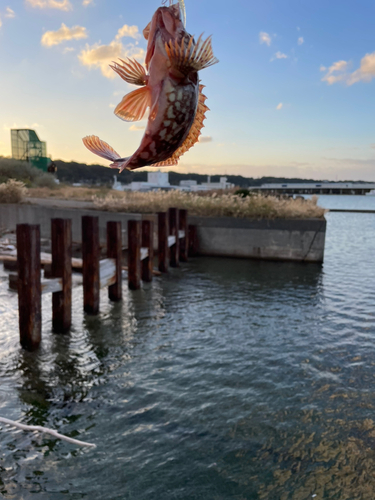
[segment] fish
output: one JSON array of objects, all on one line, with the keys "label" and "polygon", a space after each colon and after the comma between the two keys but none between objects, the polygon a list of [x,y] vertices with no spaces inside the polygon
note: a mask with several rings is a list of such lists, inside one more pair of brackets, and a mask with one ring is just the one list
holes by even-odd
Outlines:
[{"label": "fish", "polygon": [[132,170],[147,166],[173,166],[178,164],[179,158],[197,142],[208,110],[205,102],[207,98],[203,93],[204,86],[200,83],[198,72],[218,62],[213,53],[211,36],[204,40],[202,35],[196,40],[186,30],[182,18],[179,3],[159,7],[154,14],[151,21],[142,32],[147,42],[147,47],[144,66],[134,59],[128,58],[109,66],[126,82],[141,87],[124,96],[115,109],[115,115],[124,121],[131,122],[143,119],[149,107],[149,113],[145,133],[137,150],[130,157],[122,157],[107,143],[93,135],[83,138],[84,145],[93,153],[111,162],[110,167],[119,169],[120,173],[125,169]]}]

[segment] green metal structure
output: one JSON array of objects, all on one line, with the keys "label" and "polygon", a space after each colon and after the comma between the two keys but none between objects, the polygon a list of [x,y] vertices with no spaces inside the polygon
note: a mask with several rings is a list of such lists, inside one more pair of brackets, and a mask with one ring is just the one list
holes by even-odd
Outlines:
[{"label": "green metal structure", "polygon": [[51,162],[51,159],[47,157],[47,153],[46,142],[40,141],[38,136],[34,130],[26,129],[11,129],[11,136],[12,158],[29,162],[34,166],[44,171],[48,172],[48,167]]}]

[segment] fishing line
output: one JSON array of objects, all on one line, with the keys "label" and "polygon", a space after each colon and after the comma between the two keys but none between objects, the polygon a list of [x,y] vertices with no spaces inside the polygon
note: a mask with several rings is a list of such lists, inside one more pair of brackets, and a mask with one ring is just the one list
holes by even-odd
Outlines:
[{"label": "fishing line", "polygon": [[[185,27],[186,27],[186,14],[185,1],[183,0],[178,0],[180,7],[181,14],[182,16],[182,20]],[[162,5],[164,6],[167,4],[168,0],[162,0]],[[173,5],[173,1],[175,0],[169,0],[169,6]]]},{"label": "fishing line", "polygon": [[185,27],[186,27],[186,14],[185,1],[183,0],[178,0],[180,5],[180,8],[182,16],[182,20]]}]

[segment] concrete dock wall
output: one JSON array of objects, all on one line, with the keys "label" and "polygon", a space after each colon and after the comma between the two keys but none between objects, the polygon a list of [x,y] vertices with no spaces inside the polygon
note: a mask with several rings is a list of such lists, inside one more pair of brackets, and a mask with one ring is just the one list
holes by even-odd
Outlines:
[{"label": "concrete dock wall", "polygon": [[231,218],[189,217],[189,224],[197,225],[198,243],[198,254],[203,255],[277,260],[316,262],[323,262],[326,227],[326,219],[288,220],[277,219],[273,220],[254,220]]},{"label": "concrete dock wall", "polygon": [[127,220],[142,220],[141,214],[116,213],[86,209],[62,208],[38,205],[18,204],[0,204],[0,228],[5,228],[9,230],[14,230],[17,224],[25,223],[30,224],[40,224],[42,238],[51,238],[51,218],[64,218],[72,220],[72,238],[74,242],[81,243],[82,238],[81,229],[81,219],[83,215],[95,216],[99,216],[99,224],[100,240],[101,244],[106,244],[106,227],[107,221],[122,221],[122,235],[123,245],[127,245]]},{"label": "concrete dock wall", "polygon": [[[197,251],[201,255],[278,260],[285,260],[315,262],[323,262],[326,225],[325,219],[290,220],[253,220],[233,218],[189,217],[189,223],[197,226],[198,244]],[[19,223],[40,224],[42,238],[51,238],[51,218],[67,218],[72,219],[73,242],[81,243],[81,216],[86,215],[94,215],[99,216],[100,244],[106,245],[106,227],[107,221],[121,221],[123,246],[127,247],[127,220],[133,220],[152,219],[157,225],[157,216],[147,215],[111,212],[95,210],[88,208],[64,208],[34,204],[0,204],[0,228],[14,230]],[[155,246],[157,243],[157,238],[155,233]]]}]

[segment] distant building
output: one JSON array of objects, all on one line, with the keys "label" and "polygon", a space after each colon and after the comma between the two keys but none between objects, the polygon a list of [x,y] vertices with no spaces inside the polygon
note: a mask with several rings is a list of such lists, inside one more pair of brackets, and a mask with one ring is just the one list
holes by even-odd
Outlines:
[{"label": "distant building", "polygon": [[195,190],[195,189],[197,185],[197,181],[193,180],[182,180],[179,185],[181,189],[189,191],[191,190],[191,191]]},{"label": "distant building", "polygon": [[211,178],[209,175],[208,178],[207,183],[202,183],[201,186],[203,186],[208,190],[214,190],[219,189],[223,190],[228,189],[234,187],[234,184],[227,182],[227,177],[220,177],[220,179],[218,183],[211,182]]},{"label": "distant building", "polygon": [[197,181],[191,180],[186,180],[180,181],[180,189],[187,191],[202,191],[219,190],[223,190],[228,189],[234,187],[234,184],[227,182],[227,177],[220,177],[220,181],[215,183],[216,182],[211,182],[211,177],[207,176],[207,183],[198,184]]},{"label": "distant building", "polygon": [[169,181],[169,173],[167,172],[156,171],[152,172],[148,172],[147,175],[147,183],[150,184],[161,187],[171,188]]},{"label": "distant building", "polygon": [[40,140],[37,134],[34,130],[26,129],[11,129],[11,140],[12,158],[29,162],[36,167],[47,172],[49,164],[51,163],[51,159],[47,157],[47,151],[46,142]]},{"label": "distant building", "polygon": [[216,183],[211,183],[209,175],[207,179],[207,183],[198,184],[196,180],[181,180],[179,186],[170,185],[169,180],[169,172],[154,171],[154,172],[147,172],[147,182],[133,182],[129,184],[123,184],[117,180],[116,174],[114,177],[113,189],[120,191],[138,191],[167,190],[197,191],[205,191],[222,189],[222,190],[234,187],[234,184],[228,183],[226,177],[220,177],[220,181]]},{"label": "distant building", "polygon": [[321,182],[315,183],[311,182],[309,183],[274,183],[264,184],[258,187],[249,188],[254,191],[263,192],[273,194],[336,194],[363,195],[375,189],[375,183],[335,182]]},{"label": "distant building", "polygon": [[117,180],[117,176],[115,174],[114,178],[113,189],[120,191],[149,191],[162,189],[165,190],[175,189],[177,186],[171,186],[169,182],[169,176],[168,172],[154,171],[156,172],[147,172],[147,182],[133,182],[129,184],[123,184]]}]

